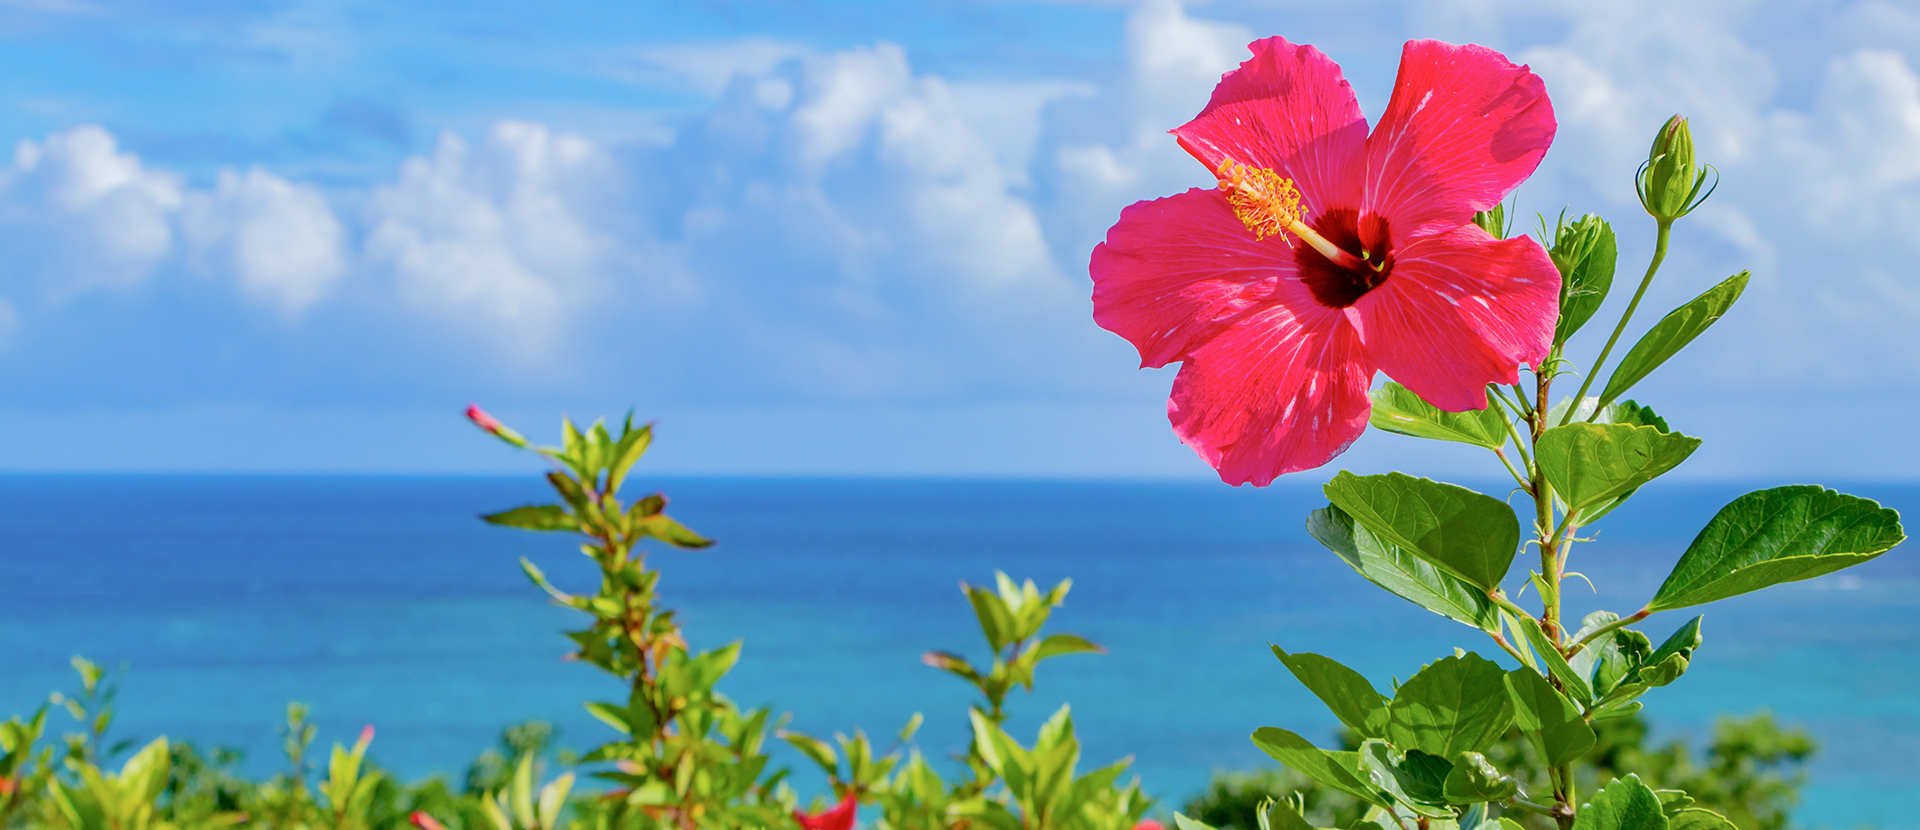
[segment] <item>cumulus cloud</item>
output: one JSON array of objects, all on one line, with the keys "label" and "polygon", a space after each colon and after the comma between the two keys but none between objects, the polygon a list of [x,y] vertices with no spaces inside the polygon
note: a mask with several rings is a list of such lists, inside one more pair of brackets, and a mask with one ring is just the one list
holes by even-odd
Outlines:
[{"label": "cumulus cloud", "polygon": [[123,287],[138,282],[175,249],[172,216],[184,201],[181,177],[167,171],[147,168],[135,154],[120,151],[114,136],[99,126],[83,126],[48,136],[44,141],[20,140],[11,165],[0,172],[0,222],[14,264],[39,279],[43,289],[60,298],[91,287]]},{"label": "cumulus cloud", "polygon": [[[233,279],[248,296],[294,317],[322,297],[346,269],[345,232],[325,198],[314,187],[290,183],[256,167],[244,174],[222,168],[212,189],[190,188],[179,173],[145,164],[136,154],[121,150],[115,136],[101,126],[85,125],[17,144],[12,164],[0,170],[0,231],[15,269],[35,283],[11,287],[62,302],[90,290],[127,290],[148,281],[151,275],[179,261],[183,252],[197,271]],[[10,305],[0,317],[0,330],[12,329],[17,319]]]},{"label": "cumulus cloud", "polygon": [[1168,130],[1191,119],[1202,108],[1222,75],[1250,56],[1246,47],[1256,36],[1244,25],[1194,17],[1179,0],[1144,0],[1128,15],[1124,48],[1127,72],[1075,114],[1094,127],[1064,134],[1051,156],[1059,180],[1053,220],[1075,251],[1091,250],[1127,203],[1183,190],[1189,186],[1210,184],[1204,171],[1167,134]]},{"label": "cumulus cloud", "polygon": [[324,296],[347,270],[345,231],[322,194],[311,186],[291,183],[257,167],[241,174],[229,169],[219,170],[213,190],[188,193],[180,217],[181,228],[195,266],[204,271],[232,274],[245,294],[295,318]]},{"label": "cumulus cloud", "polygon": [[1085,92],[1085,86],[1058,82],[957,86],[936,75],[914,72],[904,48],[884,42],[871,46],[800,56],[766,71],[737,70],[715,112],[684,134],[674,160],[695,156],[719,174],[697,184],[700,191],[715,198],[700,207],[705,218],[738,213],[777,197],[778,203],[814,205],[787,218],[756,214],[754,221],[832,226],[826,234],[846,272],[876,279],[879,256],[895,279],[920,280],[927,288],[994,291],[1017,285],[1057,284],[1061,277],[1033,205],[1021,192],[1048,101]]},{"label": "cumulus cloud", "polygon": [[[1627,218],[1639,213],[1623,174],[1639,163],[1653,129],[1674,111],[1690,117],[1702,159],[1722,172],[1724,186],[1682,229],[1678,248],[1695,269],[1726,273],[1749,267],[1756,273],[1748,295],[1709,342],[1706,360],[1690,361],[1695,380],[1727,387],[1840,386],[1893,378],[1920,379],[1920,345],[1908,333],[1920,326],[1920,274],[1912,265],[1920,251],[1913,229],[1920,223],[1920,82],[1906,56],[1895,49],[1855,48],[1830,56],[1807,104],[1790,103],[1782,93],[1781,53],[1753,41],[1738,21],[1767,11],[1761,3],[1725,1],[1694,4],[1650,2],[1562,8],[1571,26],[1566,40],[1527,48],[1519,54],[1547,79],[1562,125],[1555,149],[1560,182],[1545,185],[1570,201]],[[1700,291],[1704,276],[1673,276]],[[1667,289],[1660,302],[1678,302],[1686,295]]]},{"label": "cumulus cloud", "polygon": [[550,346],[566,311],[588,301],[619,246],[595,215],[619,177],[610,158],[589,140],[528,122],[502,122],[475,147],[454,134],[443,135],[430,155],[407,158],[394,182],[373,188],[367,208],[366,255],[394,273],[400,298],[417,310],[455,320],[506,350],[542,353]]}]

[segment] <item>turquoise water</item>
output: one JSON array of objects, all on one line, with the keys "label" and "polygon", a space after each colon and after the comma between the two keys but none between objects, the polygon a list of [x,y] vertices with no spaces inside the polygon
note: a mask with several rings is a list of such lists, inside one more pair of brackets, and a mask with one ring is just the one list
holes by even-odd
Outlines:
[{"label": "turquoise water", "polygon": [[[721,541],[710,553],[660,552],[665,599],[680,608],[696,646],[746,638],[743,660],[724,688],[739,701],[794,712],[793,728],[821,735],[858,728],[888,736],[916,710],[928,715],[919,743],[935,758],[962,747],[967,686],[917,661],[928,648],[979,655],[978,633],[956,583],[990,580],[995,568],[1040,581],[1076,580],[1053,626],[1106,644],[1110,655],[1065,657],[1044,665],[1033,697],[1014,696],[1017,735],[1069,700],[1092,764],[1132,754],[1147,789],[1177,805],[1215,770],[1263,763],[1245,735],[1272,724],[1330,741],[1334,722],[1269,654],[1266,643],[1330,654],[1384,684],[1456,646],[1494,652],[1484,638],[1372,588],[1303,534],[1303,514],[1321,503],[1311,482],[1257,490],[1198,483],[725,480],[656,480],[687,524]],[[117,734],[241,746],[256,773],[278,765],[276,730],[288,700],[311,702],[324,742],[349,741],[365,722],[379,727],[372,755],[406,776],[458,771],[509,722],[538,717],[559,724],[562,744],[589,747],[607,734],[578,703],[617,692],[588,668],[561,662],[569,616],[523,580],[515,559],[528,555],[562,584],[587,585],[591,567],[564,539],[487,527],[473,515],[541,498],[538,481],[501,478],[0,476],[0,713],[25,711],[72,682],[70,654],[126,668]],[[1799,820],[1806,825],[1912,827],[1920,786],[1920,563],[1904,548],[1857,569],[1708,607],[1704,645],[1685,680],[1646,698],[1657,735],[1703,737],[1715,714],[1768,708],[1823,741]],[[1646,599],[1699,526],[1742,485],[1655,485],[1606,521],[1575,565],[1603,590],[1573,605],[1630,610]],[[1920,507],[1920,485],[1864,484],[1840,488],[1903,509]],[[1645,624],[1659,638],[1686,619],[1673,612]]]}]

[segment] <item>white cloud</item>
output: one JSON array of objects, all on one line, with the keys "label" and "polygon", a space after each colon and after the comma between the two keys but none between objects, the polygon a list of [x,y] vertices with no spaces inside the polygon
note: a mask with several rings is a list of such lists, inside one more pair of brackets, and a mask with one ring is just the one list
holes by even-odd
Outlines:
[{"label": "white cloud", "polygon": [[[1654,129],[1673,111],[1689,116],[1702,162],[1716,165],[1724,180],[1719,192],[1676,231],[1675,249],[1683,258],[1654,291],[1654,305],[1678,303],[1712,276],[1750,267],[1756,273],[1746,298],[1706,342],[1705,351],[1668,372],[1719,388],[1841,387],[1877,381],[1920,379],[1920,344],[1909,333],[1920,328],[1920,270],[1914,266],[1920,247],[1920,85],[1907,56],[1893,49],[1855,48],[1831,56],[1807,106],[1782,101],[1780,48],[1751,40],[1740,20],[1768,13],[1767,3],[1648,3],[1562,7],[1570,26],[1566,41],[1527,48],[1518,55],[1545,77],[1561,123],[1551,175],[1540,184],[1580,209],[1603,209],[1633,227],[1638,209],[1624,175],[1639,163]],[[1860,4],[1835,19],[1859,17],[1873,4]]]},{"label": "white cloud", "polygon": [[613,77],[639,84],[674,83],[688,85],[702,94],[718,96],[737,75],[756,76],[767,74],[786,61],[808,54],[811,50],[796,42],[764,37],[751,37],[726,41],[670,44],[626,50],[610,55],[601,62],[603,70]]},{"label": "white cloud", "polygon": [[[742,217],[778,226],[752,228],[752,234],[797,230],[830,247],[845,285],[920,279],[935,293],[967,297],[970,291],[994,292],[1016,285],[1058,286],[1061,278],[1032,203],[1014,191],[1028,178],[1026,169],[1008,166],[1030,158],[1044,103],[1076,88],[1061,84],[1018,90],[1012,103],[986,101],[983,89],[971,86],[959,94],[941,77],[915,73],[899,45],[884,43],[806,57],[780,74],[740,78],[742,91],[707,120],[700,132],[731,144],[718,156],[696,136],[682,149],[718,172],[701,187],[718,198],[688,213],[702,233],[740,234]],[[791,95],[770,96],[764,91],[777,85]]]},{"label": "white cloud", "polygon": [[114,136],[101,127],[88,125],[50,135],[43,141],[22,140],[17,144],[12,165],[0,172],[0,223],[13,262],[40,280],[45,291],[62,298],[91,287],[124,287],[138,282],[174,250],[172,214],[183,201],[183,186],[177,174],[145,167],[137,156],[119,150]]},{"label": "white cloud", "polygon": [[243,174],[227,169],[219,171],[214,189],[189,193],[179,221],[195,265],[201,270],[232,274],[246,294],[295,318],[325,295],[346,271],[345,232],[322,193],[310,186],[290,183],[257,167]]},{"label": "white cloud", "polygon": [[1070,136],[1052,147],[1051,161],[1061,178],[1051,224],[1071,249],[1076,266],[1084,267],[1084,258],[1127,204],[1212,183],[1205,170],[1178,146],[1167,131],[1191,119],[1204,107],[1220,77],[1250,56],[1246,46],[1257,37],[1247,26],[1192,17],[1178,0],[1144,0],[1128,15],[1124,48],[1127,68],[1083,114],[1099,126]]},{"label": "white cloud", "polygon": [[589,141],[526,122],[502,122],[476,148],[453,134],[443,135],[432,154],[406,159],[395,182],[374,188],[368,203],[367,257],[392,269],[401,299],[416,309],[457,321],[509,352],[537,355],[551,345],[566,311],[588,300],[618,250],[617,242],[597,220],[621,174],[607,155]]}]

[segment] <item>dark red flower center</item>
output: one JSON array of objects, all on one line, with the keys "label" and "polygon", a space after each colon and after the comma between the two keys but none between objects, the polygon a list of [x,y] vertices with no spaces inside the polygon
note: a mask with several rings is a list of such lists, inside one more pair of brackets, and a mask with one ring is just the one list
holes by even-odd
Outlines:
[{"label": "dark red flower center", "polygon": [[1311,228],[1330,242],[1358,258],[1352,265],[1344,265],[1334,262],[1311,245],[1295,244],[1293,248],[1302,279],[1318,302],[1328,308],[1341,309],[1352,305],[1368,292],[1386,282],[1393,266],[1388,222],[1376,214],[1362,215],[1355,209],[1337,209],[1328,211],[1313,221]]}]

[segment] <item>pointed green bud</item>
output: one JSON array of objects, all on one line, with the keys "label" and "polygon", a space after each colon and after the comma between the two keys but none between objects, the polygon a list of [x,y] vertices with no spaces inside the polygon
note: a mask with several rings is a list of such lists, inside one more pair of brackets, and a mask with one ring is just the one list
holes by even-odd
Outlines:
[{"label": "pointed green bud", "polygon": [[1712,190],[1706,184],[1710,167],[1696,166],[1694,146],[1687,120],[1676,114],[1660,130],[1651,146],[1648,159],[1639,172],[1637,184],[1640,199],[1647,212],[1657,219],[1670,222],[1687,214],[1697,207]]},{"label": "pointed green bud", "polygon": [[1504,212],[1504,204],[1497,203],[1489,210],[1474,213],[1473,222],[1484,230],[1497,239],[1504,239],[1506,231]]}]

